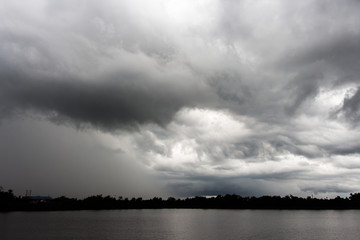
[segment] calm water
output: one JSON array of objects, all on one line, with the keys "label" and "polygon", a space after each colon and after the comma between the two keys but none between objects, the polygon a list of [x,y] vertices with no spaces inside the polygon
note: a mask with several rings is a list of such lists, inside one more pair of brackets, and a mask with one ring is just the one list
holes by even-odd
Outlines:
[{"label": "calm water", "polygon": [[81,240],[102,239],[156,239],[160,240],[203,239],[209,240],[218,239],[224,240],[229,239],[316,239],[320,240],[339,239],[360,239],[360,211],[353,210],[345,211],[297,211],[275,210],[207,210],[177,209],[164,209],[162,210],[124,210],[90,211],[44,212],[22,212],[0,213],[0,239],[4,240],[11,239],[19,239],[23,240],[30,239],[77,239]]}]

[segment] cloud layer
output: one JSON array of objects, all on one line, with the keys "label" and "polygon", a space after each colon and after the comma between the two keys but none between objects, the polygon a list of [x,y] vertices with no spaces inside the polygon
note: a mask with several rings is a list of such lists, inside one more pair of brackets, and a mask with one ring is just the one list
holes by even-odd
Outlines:
[{"label": "cloud layer", "polygon": [[[22,120],[24,126],[32,126],[37,119],[46,128],[64,126],[68,129],[80,128],[82,132],[99,133],[93,136],[114,151],[121,149],[122,154],[118,158],[125,168],[140,167],[161,182],[162,193],[182,196],[202,194],[213,195],[224,193],[257,194],[346,194],[352,191],[360,191],[359,164],[360,141],[358,125],[360,114],[359,106],[360,52],[359,2],[354,0],[340,2],[327,0],[294,2],[282,1],[219,1],[215,0],[185,1],[110,1],[64,1],[38,0],[31,3],[0,1],[0,102],[1,132],[6,132],[7,125]],[[1,138],[4,149],[2,164],[12,166],[13,157],[27,159],[26,153],[18,155],[5,138]],[[11,128],[10,136],[22,136],[26,128]],[[48,131],[46,138],[57,143],[57,131]],[[69,162],[58,159],[60,165],[69,166]],[[1,181],[12,184],[5,176]],[[39,158],[38,165],[48,160]],[[8,172],[19,170],[9,167]],[[20,150],[27,144],[19,144]],[[13,187],[21,188],[20,182]],[[101,134],[108,136],[105,141]],[[79,175],[86,174],[79,170]]]}]

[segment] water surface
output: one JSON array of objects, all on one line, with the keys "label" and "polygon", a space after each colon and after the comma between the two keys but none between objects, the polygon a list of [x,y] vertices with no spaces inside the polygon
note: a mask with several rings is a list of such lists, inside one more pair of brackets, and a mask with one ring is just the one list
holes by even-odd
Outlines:
[{"label": "water surface", "polygon": [[320,211],[298,210],[213,210],[187,209],[161,209],[159,210],[122,210],[88,211],[40,212],[20,212],[0,213],[0,240],[13,239],[25,240],[58,239],[90,240],[95,239],[140,239],[144,240],[151,239],[165,240],[196,239],[210,240],[215,239],[262,239],[266,240],[275,239],[316,239],[321,240],[342,239],[359,239],[360,233],[360,210],[347,210],[343,211],[333,210]]}]

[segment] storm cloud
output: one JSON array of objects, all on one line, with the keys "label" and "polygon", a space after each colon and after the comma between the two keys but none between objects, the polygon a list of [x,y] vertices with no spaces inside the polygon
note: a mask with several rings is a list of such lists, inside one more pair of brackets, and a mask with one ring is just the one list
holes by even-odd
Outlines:
[{"label": "storm cloud", "polygon": [[[56,156],[51,161],[65,171],[70,168],[84,180],[88,174],[99,180],[108,170],[114,178],[98,182],[93,189],[87,185],[88,193],[103,189],[120,195],[148,193],[182,196],[234,193],[246,195],[274,194],[347,194],[351,191],[360,191],[359,165],[360,133],[358,124],[360,116],[360,25],[360,1],[350,0],[340,2],[327,0],[292,2],[283,0],[265,1],[202,0],[198,1],[100,1],[68,1],[40,0],[29,2],[0,0],[0,104],[1,164],[7,167],[0,176],[0,184],[20,192],[27,188],[25,181],[34,188],[60,195],[69,187],[73,195],[87,184],[86,180],[71,186],[62,171],[58,172],[47,163],[52,153]],[[59,191],[48,191],[51,187],[31,180],[31,174],[25,174],[30,161],[32,168],[56,173]],[[77,158],[50,146],[68,151],[62,140],[68,138],[76,147],[72,148]],[[27,155],[29,146],[36,146],[37,141],[44,148],[38,147],[34,157]],[[25,180],[11,181],[11,175],[22,171]],[[88,156],[96,169],[84,168]],[[93,141],[85,142],[86,134],[90,134]],[[119,190],[115,186],[116,180],[121,181]],[[36,139],[37,131],[41,137],[47,141]],[[116,178],[116,168],[123,177]],[[151,186],[144,184],[148,181],[154,181]],[[34,140],[26,136],[30,131]],[[95,145],[106,147],[96,150]],[[138,181],[134,180],[138,168]]]},{"label": "storm cloud", "polygon": [[83,80],[47,78],[42,78],[38,75],[36,79],[14,73],[12,74],[2,74],[6,77],[0,84],[1,92],[2,112],[35,111],[40,112],[48,116],[50,120],[61,122],[71,121],[80,126],[88,124],[108,131],[126,127],[134,127],[138,124],[151,123],[155,123],[162,126],[170,122],[174,114],[183,107],[193,105],[197,102],[201,102],[201,98],[196,95],[201,95],[201,91],[189,86],[179,86],[180,84],[172,83],[171,85],[167,83],[152,83],[148,81],[138,80],[136,75],[119,76],[119,80],[113,79],[99,82],[95,81],[87,82]]}]

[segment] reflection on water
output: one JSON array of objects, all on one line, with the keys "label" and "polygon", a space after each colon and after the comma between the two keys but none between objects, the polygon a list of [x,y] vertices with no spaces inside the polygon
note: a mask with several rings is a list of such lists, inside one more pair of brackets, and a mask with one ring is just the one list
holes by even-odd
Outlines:
[{"label": "reflection on water", "polygon": [[192,239],[204,239],[208,240],[217,239],[225,240],[230,239],[333,239],[359,239],[360,233],[360,210],[334,211],[312,211],[262,210],[210,210],[188,209],[162,209],[160,210],[124,210],[90,211],[42,212],[22,212],[0,213],[0,239],[25,239],[77,239],[81,240],[102,239],[157,239],[161,240]]}]

